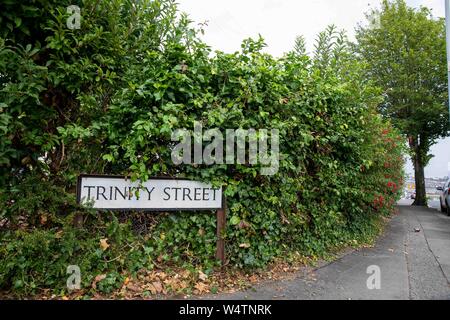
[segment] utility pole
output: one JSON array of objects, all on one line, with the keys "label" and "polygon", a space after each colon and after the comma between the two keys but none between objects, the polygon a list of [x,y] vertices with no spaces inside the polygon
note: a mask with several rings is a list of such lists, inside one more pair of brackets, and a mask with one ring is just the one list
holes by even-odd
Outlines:
[{"label": "utility pole", "polygon": [[449,123],[450,121],[450,0],[445,0],[445,12],[446,16],[445,20],[446,24],[446,35],[447,55],[447,63],[448,83],[448,87],[449,99],[448,103],[449,107]]}]

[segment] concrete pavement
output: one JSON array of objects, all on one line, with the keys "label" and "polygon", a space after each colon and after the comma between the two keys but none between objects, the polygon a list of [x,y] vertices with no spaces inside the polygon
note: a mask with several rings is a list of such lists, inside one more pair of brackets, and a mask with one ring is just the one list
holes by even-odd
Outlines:
[{"label": "concrete pavement", "polygon": [[[207,297],[213,298],[237,300],[254,299],[387,299],[450,299],[450,218],[434,209],[399,205],[399,214],[393,217],[386,229],[384,235],[380,237],[374,247],[354,251],[331,263],[317,269],[308,269],[298,273],[294,279],[270,282],[260,284],[246,291],[229,294],[224,294]],[[371,268],[379,268],[380,274],[380,289],[369,289],[367,284],[369,276],[373,280],[376,275]],[[377,282],[369,281],[369,285]]]}]

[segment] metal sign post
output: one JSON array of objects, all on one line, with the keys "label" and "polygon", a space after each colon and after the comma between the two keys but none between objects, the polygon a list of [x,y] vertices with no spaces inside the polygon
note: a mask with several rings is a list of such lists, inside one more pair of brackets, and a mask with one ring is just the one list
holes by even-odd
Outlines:
[{"label": "metal sign post", "polygon": [[226,265],[225,264],[226,259],[225,250],[225,245],[226,211],[226,206],[227,206],[225,197],[223,194],[222,199],[222,208],[217,210],[217,240],[216,259],[221,261],[222,266]]}]

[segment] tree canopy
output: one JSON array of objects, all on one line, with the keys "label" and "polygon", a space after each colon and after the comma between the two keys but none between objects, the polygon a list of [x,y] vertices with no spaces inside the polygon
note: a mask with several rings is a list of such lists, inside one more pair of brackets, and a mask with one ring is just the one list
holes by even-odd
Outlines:
[{"label": "tree canopy", "polygon": [[366,26],[360,26],[357,30],[357,39],[356,50],[359,54],[362,62],[366,65],[367,75],[376,85],[383,89],[383,100],[378,109],[385,116],[409,139],[410,151],[416,173],[417,198],[416,203],[422,206],[426,201],[423,169],[432,157],[429,153],[431,146],[436,143],[437,139],[448,136],[450,130],[448,110],[447,73],[445,32],[444,20],[433,17],[430,10],[424,7],[416,9],[407,6],[404,0],[384,1],[380,10],[373,10],[368,13],[368,20],[377,22]]}]

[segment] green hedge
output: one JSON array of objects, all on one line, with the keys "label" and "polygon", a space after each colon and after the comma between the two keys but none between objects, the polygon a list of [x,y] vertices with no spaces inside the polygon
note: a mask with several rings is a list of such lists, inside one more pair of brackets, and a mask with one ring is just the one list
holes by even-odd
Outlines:
[{"label": "green hedge", "polygon": [[[230,266],[254,269],[264,267],[275,258],[297,253],[313,256],[322,255],[334,248],[366,241],[376,234],[380,217],[391,212],[402,183],[402,144],[400,138],[387,121],[376,114],[375,107],[381,100],[379,90],[366,81],[361,65],[355,58],[343,34],[330,27],[319,36],[314,56],[307,56],[300,40],[294,50],[277,59],[263,52],[264,40],[244,40],[241,51],[231,54],[212,52],[198,37],[185,16],[176,19],[176,7],[172,1],[142,1],[133,8],[130,1],[102,2],[87,0],[80,4],[84,14],[80,31],[65,28],[67,14],[64,5],[42,0],[52,9],[30,19],[24,6],[11,6],[8,11],[13,16],[22,18],[13,25],[2,12],[0,47],[0,135],[0,167],[1,209],[0,286],[28,293],[45,288],[64,290],[66,265],[77,264],[82,268],[84,286],[89,286],[96,274],[108,272],[106,291],[114,289],[123,272],[169,265],[201,266],[209,270],[215,266],[215,215],[202,213],[156,214],[148,229],[138,234],[132,231],[138,213],[120,219],[113,213],[101,214],[78,207],[73,201],[77,174],[84,173],[126,174],[138,179],[164,175],[197,179],[225,186],[228,203],[227,254]],[[175,166],[170,159],[170,133],[177,128],[193,128],[194,121],[200,121],[205,129],[278,129],[280,133],[280,169],[275,176],[262,176],[258,165]],[[84,216],[84,229],[74,228],[70,223],[78,213]],[[29,24],[38,25],[32,36],[20,28]],[[110,244],[109,250],[101,250],[97,243],[106,237]]]}]

